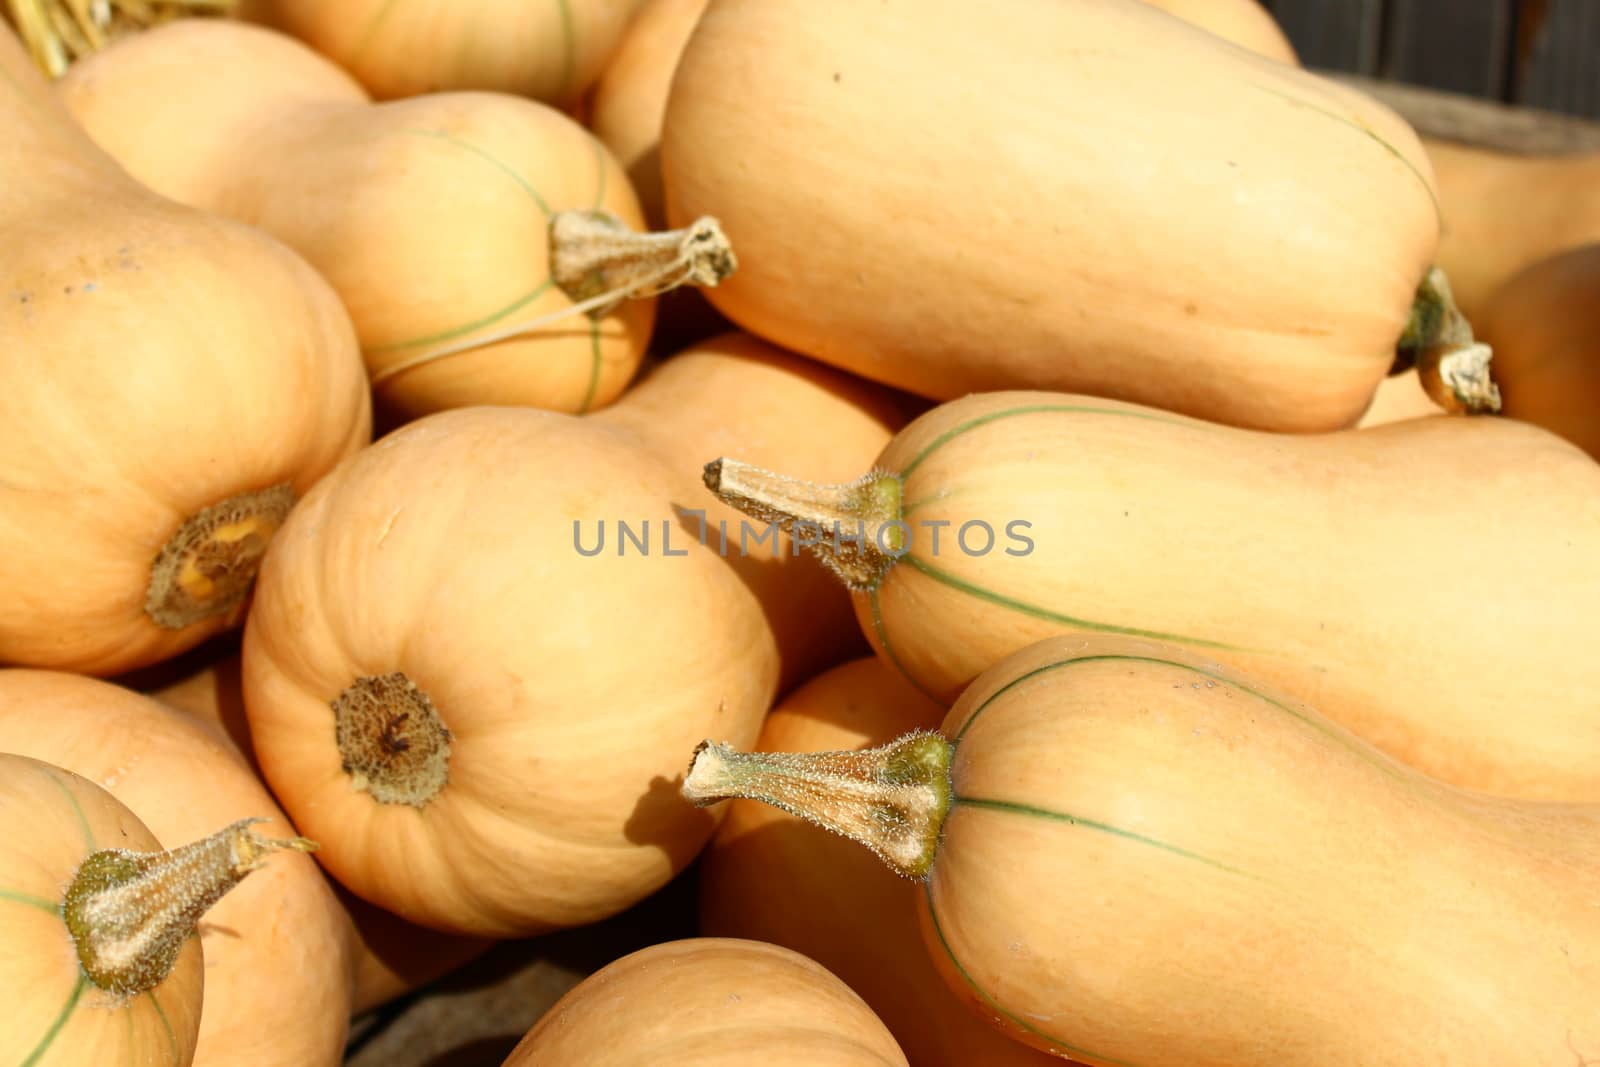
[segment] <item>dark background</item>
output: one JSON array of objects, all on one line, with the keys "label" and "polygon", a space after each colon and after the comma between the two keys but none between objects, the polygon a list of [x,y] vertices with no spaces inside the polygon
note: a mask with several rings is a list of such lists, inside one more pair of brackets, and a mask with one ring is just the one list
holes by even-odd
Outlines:
[{"label": "dark background", "polygon": [[1600,117],[1600,0],[1261,0],[1279,22],[1308,67],[1350,72],[1507,103],[1583,116]]}]

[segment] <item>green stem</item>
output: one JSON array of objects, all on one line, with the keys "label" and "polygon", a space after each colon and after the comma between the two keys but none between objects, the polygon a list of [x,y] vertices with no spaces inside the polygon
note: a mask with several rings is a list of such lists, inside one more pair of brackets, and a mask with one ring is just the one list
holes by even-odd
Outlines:
[{"label": "green stem", "polygon": [[902,518],[900,477],[877,470],[850,484],[822,485],[781,475],[732,459],[722,458],[705,465],[704,484],[722,501],[757,520],[778,526],[811,552],[853,590],[871,590],[909,548],[910,538]]},{"label": "green stem", "polygon": [[954,746],[940,734],[917,730],[883,746],[863,750],[798,754],[737,751],[723,744],[706,741],[697,748],[680,792],[699,807],[734,798],[759,800],[866,846],[899,875],[917,880],[926,878],[933,864],[943,823],[951,806],[953,792],[948,772]]},{"label": "green stem", "polygon": [[1492,349],[1475,339],[1470,323],[1457,307],[1445,272],[1436,266],[1430,270],[1418,289],[1407,326],[1398,344],[1394,372],[1398,373],[1416,365],[1424,390],[1446,412],[1471,414],[1500,412],[1502,399],[1490,373]]},{"label": "green stem", "polygon": [[69,884],[61,908],[87,980],[102,990],[129,996],[156,988],[170,974],[186,941],[194,932],[202,915],[277,849],[314,850],[316,844],[299,837],[285,841],[263,838],[249,828],[262,819],[242,819],[201,841],[165,852],[146,853],[115,849],[92,852]]}]

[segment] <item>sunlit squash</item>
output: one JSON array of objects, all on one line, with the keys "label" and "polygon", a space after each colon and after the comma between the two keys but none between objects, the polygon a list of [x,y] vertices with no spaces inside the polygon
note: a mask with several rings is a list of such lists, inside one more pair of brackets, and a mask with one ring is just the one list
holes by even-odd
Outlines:
[{"label": "sunlit squash", "polygon": [[[928,957],[915,918],[916,889],[856,845],[779,809],[751,800],[734,800],[700,864],[699,929],[708,936],[746,938],[785,946],[822,964],[856,990],[891,1031],[910,1061],[921,1067],[1037,1067],[1060,1062],[1000,1035],[960,1004]],[[760,751],[809,752],[859,749],[884,744],[915,729],[936,729],[949,709],[925,698],[877,658],[866,658],[830,670],[793,693],[768,715],[759,742]]]},{"label": "sunlit squash", "polygon": [[1198,26],[1241,47],[1280,62],[1298,65],[1298,57],[1291,43],[1271,15],[1259,0],[1144,0],[1152,5]]},{"label": "sunlit squash", "polygon": [[728,459],[710,464],[706,478],[724,499],[765,520],[814,522],[867,536],[822,539],[813,549],[853,588],[860,626],[886,661],[940,701],[952,702],[977,675],[1024,645],[1058,633],[1132,633],[1198,648],[1310,703],[1391,754],[1458,785],[1533,799],[1600,801],[1600,723],[1590,695],[1600,687],[1600,660],[1588,653],[1594,605],[1600,601],[1600,467],[1575,446],[1542,429],[1501,417],[1424,418],[1326,435],[1283,435],[1231,428],[1149,408],[1069,394],[1004,391],[951,401],[911,422],[857,481],[828,486],[784,479]]},{"label": "sunlit squash", "polygon": [[1376,392],[1371,404],[1357,424],[1358,429],[1414,418],[1445,414],[1444,410],[1430,397],[1422,385],[1414,368],[1385,379]]},{"label": "sunlit squash", "polygon": [[386,99],[451,90],[492,90],[523,95],[564,106],[576,103],[609,59],[640,0],[566,0],[541,4],[488,0],[344,0],[241,0],[242,13],[297,35],[353,73],[377,97]]},{"label": "sunlit squash", "polygon": [[[204,1067],[338,1067],[348,1028],[350,953],[344,916],[316,862],[306,855],[284,855],[212,907],[199,931],[205,954],[205,993],[195,1063]],[[102,681],[53,671],[0,670],[0,751],[16,752],[56,764],[99,784],[139,816],[164,844],[196,841],[239,819],[259,819],[262,835],[288,839],[295,833],[266,789],[221,734],[142,695]]]},{"label": "sunlit squash", "polygon": [[244,638],[242,680],[251,736],[265,778],[300,830],[320,842],[319,860],[348,890],[410,921],[448,932],[487,937],[519,936],[596,921],[640,901],[688,865],[715,828],[710,819],[683,807],[675,795],[684,739],[708,730],[753,740],[774,695],[779,655],[759,602],[712,546],[699,544],[673,510],[679,479],[634,438],[593,420],[524,408],[467,408],[426,417],[395,431],[323,480],[292,514],[266,558]]},{"label": "sunlit squash", "polygon": [[781,1067],[907,1067],[906,1058],[878,1018],[838,977],[808,958],[775,945],[738,939],[695,938],[654,945],[619,959],[583,981],[552,1006],[504,1062],[503,1067],[592,1067],[652,1064],[664,1067],[743,1067],[757,1063]]},{"label": "sunlit squash", "polygon": [[1451,281],[1458,306],[1475,324],[1491,294],[1518,272],[1558,252],[1600,240],[1600,153],[1553,155],[1515,154],[1433,138],[1423,140],[1436,177],[1444,214],[1437,259]]},{"label": "sunlit squash", "polygon": [[[349,921],[351,965],[349,1005],[351,1016],[358,1016],[449,973],[487,949],[491,943],[483,939],[459,937],[416,926],[365,902],[335,885],[335,893]],[[241,658],[234,653],[157,689],[149,694],[168,706],[220,728],[254,767],[241,683]]]},{"label": "sunlit squash", "polygon": [[1377,101],[1297,67],[1252,53],[1136,0],[975,4],[952,0],[711,0],[690,37],[671,84],[661,150],[669,222],[716,216],[739,255],[741,269],[705,296],[737,325],[776,344],[935,400],[1013,388],[1062,389],[1124,399],[1240,426],[1286,431],[1326,431],[1354,424],[1392,364],[1437,247],[1438,214],[1429,162],[1411,127]]},{"label": "sunlit squash", "polygon": [[1543,259],[1519,272],[1489,296],[1479,317],[1479,334],[1496,349],[1492,372],[1503,396],[1504,415],[1540,425],[1577,444],[1596,459],[1600,459],[1600,244],[1600,240]]},{"label": "sunlit squash", "polygon": [[1565,1065],[1600,1055],[1600,806],[1499,800],[1449,787],[1389,758],[1317,711],[1199,654],[1123,635],[1047,639],[1003,660],[972,683],[941,725],[864,752],[747,755],[719,744],[701,745],[685,781],[685,795],[698,804],[729,797],[763,798],[855,838],[913,881],[925,942],[949,984],[985,1019],[1036,1048],[1098,1067],[1347,1067]]},{"label": "sunlit squash", "polygon": [[258,231],[169,202],[136,183],[75,127],[8,28],[0,24],[0,293],[0,590],[0,662],[108,675],[169,658],[239,621],[262,550],[298,495],[371,436],[370,398],[350,321],[330,287],[301,259]]},{"label": "sunlit squash", "polygon": [[571,118],[536,101],[493,92],[438,93],[375,105],[350,77],[290,36],[231,20],[186,20],[120,42],[72,67],[57,89],[77,120],[136,177],[168,196],[260,226],[299,251],[327,277],[349,308],[379,401],[401,417],[478,403],[520,404],[574,412],[609,404],[633,377],[650,336],[656,301],[647,296],[580,310],[612,289],[613,270],[673,272],[681,251],[678,238],[628,236],[644,219],[623,169],[603,144]]},{"label": "sunlit squash", "polygon": [[728,562],[758,597],[782,657],[781,692],[866,649],[855,625],[847,591],[803,554],[789,535],[750,521],[737,510],[705,494],[701,471],[708,454],[760,454],[759,463],[788,466],[797,476],[826,480],[843,480],[871,463],[909,418],[906,401],[890,390],[782,351],[740,332],[724,333],[670,356],[615,404],[591,417],[636,437],[680,478],[682,487],[673,502],[686,514],[686,526]]},{"label": "sunlit squash", "polygon": [[[202,840],[177,842],[169,852],[136,815],[99,785],[58,766],[21,755],[0,751],[0,822],[7,827],[0,849],[0,984],[6,992],[5,1025],[0,1027],[0,1061],[32,1067],[73,1067],[123,1063],[167,1067],[259,1061],[195,1058],[203,1001],[211,983],[196,924],[214,922],[215,905],[278,848],[308,843],[262,838],[247,821],[220,827]],[[280,856],[267,864],[270,871],[285,861]]]}]

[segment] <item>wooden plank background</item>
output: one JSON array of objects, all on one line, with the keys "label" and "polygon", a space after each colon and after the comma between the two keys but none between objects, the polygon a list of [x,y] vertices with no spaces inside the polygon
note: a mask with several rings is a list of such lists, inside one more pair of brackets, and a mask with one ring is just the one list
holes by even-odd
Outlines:
[{"label": "wooden plank background", "polygon": [[1455,92],[1493,101],[1576,115],[1600,117],[1600,0],[1262,0],[1288,35],[1308,67],[1366,75],[1404,84]]}]

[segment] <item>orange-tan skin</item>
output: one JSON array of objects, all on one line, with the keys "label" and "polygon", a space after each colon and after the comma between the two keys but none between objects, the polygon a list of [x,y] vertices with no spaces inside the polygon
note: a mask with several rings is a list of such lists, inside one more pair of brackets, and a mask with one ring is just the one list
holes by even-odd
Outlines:
[{"label": "orange-tan skin", "polygon": [[[622,168],[599,141],[566,115],[533,101],[494,93],[446,93],[374,106],[350,77],[290,37],[230,20],[184,20],[141,34],[73,66],[57,90],[80,124],[135,177],[168,196],[257,225],[294,248],[327,277],[351,313],[372,375],[441,347],[572,306],[562,291],[549,286],[548,212],[599,206],[639,229],[644,219]],[[654,300],[628,301],[596,323],[581,314],[515,338],[425,364],[378,382],[379,400],[405,417],[476,403],[524,404],[567,412],[603,406],[619,394],[637,371],[654,319]]]},{"label": "orange-tan skin", "polygon": [[1444,214],[1437,261],[1448,277],[1458,306],[1474,326],[1493,292],[1522,270],[1561,251],[1600,240],[1600,200],[1594,193],[1600,186],[1600,153],[1557,155],[1517,155],[1425,137],[1424,144],[1435,171]]},{"label": "orange-tan skin", "polygon": [[[344,916],[316,862],[305,854],[283,853],[245,879],[208,911],[199,928],[205,963],[204,1005],[194,1063],[199,1067],[337,1067],[342,1059],[349,1018],[350,953]],[[137,814],[168,848],[198,840],[239,818],[263,817],[259,830],[268,837],[287,838],[295,833],[273,799],[223,736],[147,697],[105,682],[57,672],[0,670],[0,749],[45,760],[94,781]]]},{"label": "orange-tan skin", "polygon": [[[486,950],[491,943],[483,939],[458,937],[410,924],[355,897],[335,884],[334,891],[349,920],[351,964],[350,1013],[355,1017],[445,975]],[[241,754],[255,766],[242,694],[240,658],[236,653],[149,694],[162,703],[223,731]]]},{"label": "orange-tan skin", "polygon": [[654,945],[617,960],[573,988],[538,1021],[505,1061],[503,1067],[592,1067],[599,1049],[606,1063],[621,1067],[746,1067],[758,1063],[777,1067],[906,1067],[908,1061],[878,1017],[843,981],[813,960],[776,945],[738,939],[695,938]]},{"label": "orange-tan skin", "polygon": [[563,106],[573,105],[598,76],[620,40],[641,0],[550,0],[538,3],[502,0],[346,0],[332,5],[321,0],[243,0],[243,15],[295,34],[353,73],[380,100],[451,90],[491,90],[526,96]]},{"label": "orange-tan skin", "polygon": [[[671,468],[681,483],[672,500],[686,511],[704,511],[706,541],[716,550],[723,544],[720,523],[726,523],[726,559],[759,599],[784,661],[778,692],[783,692],[846,659],[868,651],[853,620],[848,593],[781,533],[775,546],[766,528],[710,495],[702,482],[702,468],[709,458],[722,455],[761,456],[751,462],[777,466],[820,481],[846,481],[870,464],[909,419],[892,391],[782,351],[742,333],[732,332],[707,340],[665,360],[617,403],[592,418],[633,434]],[[700,533],[699,519],[689,519],[690,532]],[[741,550],[741,530],[750,530]]]},{"label": "orange-tan skin", "polygon": [[1291,43],[1271,15],[1258,0],[1144,0],[1149,4],[1203,28],[1220,37],[1263,56],[1285,63],[1298,65],[1298,57]]},{"label": "orange-tan skin", "polygon": [[[941,731],[959,738],[949,775],[956,797],[919,909],[930,949],[954,988],[986,1007],[1019,1037],[1099,1067],[1309,1067],[1521,1064],[1564,1067],[1600,1056],[1600,921],[1600,808],[1494,800],[1451,788],[1394,762],[1310,708],[1264,694],[1260,682],[1230,674],[1201,656],[1127,639],[1060,638],[1025,650],[983,675],[952,710]],[[980,800],[1023,806],[1033,813],[982,806]],[[1151,656],[1173,664],[1093,657]]]},{"label": "orange-tan skin", "polygon": [[225,734],[242,757],[254,767],[255,761],[250,741],[240,682],[241,663],[237,652],[158,688],[149,690],[148,695],[175,710],[206,723]]},{"label": "orange-tan skin", "polygon": [[[690,34],[709,0],[645,0],[593,90],[588,125],[619,159],[639,196],[648,223],[654,230],[667,226],[660,158],[661,133],[673,75]],[[1236,43],[1285,62],[1295,62],[1294,52],[1277,26],[1255,0],[1152,0],[1157,5]],[[726,321],[698,290],[680,290],[665,296],[659,306],[657,337],[664,333],[683,339],[677,347],[726,327]]]},{"label": "orange-tan skin", "polygon": [[[755,800],[734,800],[700,864],[700,931],[710,936],[747,938],[781,945],[818,961],[862,996],[893,1034],[910,1061],[922,1067],[1042,1067],[1063,1062],[1002,1036],[956,999],[929,960],[915,918],[916,886],[896,876],[860,846]],[[758,749],[782,752],[840,751],[883,744],[914,729],[937,729],[948,709],[925,698],[875,657],[853,661],[821,675],[791,695],[766,718]]]},{"label": "orange-tan skin", "polygon": [[[659,154],[661,132],[673,75],[686,44],[709,0],[646,0],[594,88],[590,127],[624,165],[653,229],[666,225]],[[1258,0],[1146,0],[1154,5],[1240,45],[1284,62],[1297,62],[1292,46]]]},{"label": "orange-tan skin", "polygon": [[[203,961],[200,941],[193,938],[182,950],[172,973],[152,991],[123,1001],[92,987],[84,991],[54,1039],[46,1042],[47,1033],[68,1004],[83,972],[63,919],[39,908],[0,898],[0,987],[6,991],[6,1025],[0,1028],[0,1063],[34,1063],[39,1067],[76,1067],[80,1064],[173,1063],[186,1067],[193,1059],[202,1006]],[[150,852],[165,847],[137,816],[105,790],[67,770],[25,756],[0,752],[0,824],[8,828],[0,847],[0,890],[58,903],[85,859],[97,849],[114,847]],[[43,1048],[41,1059],[28,1060]]]},{"label": "orange-tan skin", "polygon": [[346,911],[351,926],[353,959],[350,1004],[352,1016],[359,1016],[446,976],[478,957],[494,945],[492,940],[451,935],[417,926],[368,903],[335,886],[337,894]]},{"label": "orange-tan skin", "polygon": [[[302,832],[320,842],[323,866],[351,891],[415,923],[478,936],[518,936],[595,921],[636,903],[685,867],[714,830],[713,819],[682,804],[671,785],[684,772],[684,755],[703,736],[754,738],[775,694],[778,654],[756,599],[727,564],[674,525],[669,558],[661,541],[678,481],[641,444],[594,421],[529,409],[476,407],[430,416],[392,434],[326,479],[297,507],[264,564],[243,646],[243,684],[252,737],[265,777]],[[452,737],[447,783],[422,807],[377,801],[342,769],[330,703],[358,678],[401,671],[429,697]],[[617,555],[617,521],[650,522],[651,551]],[[599,520],[607,520],[606,551],[586,558],[574,546],[574,521],[582,522],[582,544],[592,546]]]},{"label": "orange-tan skin", "polygon": [[1379,103],[1292,66],[1252,54],[1134,0],[1044,4],[1015,0],[1004,10],[949,0],[712,0],[684,51],[669,100],[662,151],[669,221],[714,214],[740,255],[741,270],[706,296],[737,325],[786,347],[936,400],[1007,388],[1057,388],[1120,397],[1229,423],[1288,431],[1332,430],[1355,422],[1388,369],[1437,240],[1437,219],[1427,161],[1411,129]]},{"label": "orange-tan skin", "polygon": [[[1365,428],[1403,420],[1445,414],[1444,410],[1428,396],[1419,379],[1417,372],[1413,369],[1387,378],[1381,383],[1370,406],[1357,423],[1357,428]],[[1498,352],[1492,369],[1499,369]]]},{"label": "orange-tan skin", "polygon": [[349,318],[326,282],[280,244],[237,223],[178,206],[137,185],[73,126],[9,29],[0,28],[0,283],[0,539],[0,661],[107,675],[169,658],[238,620],[223,613],[173,630],[159,626],[143,611],[153,560],[187,518],[223,499],[288,481],[298,493],[370,438],[371,401]]},{"label": "orange-tan skin", "polygon": [[596,85],[593,95],[590,129],[613,151],[626,170],[653,228],[665,225],[665,216],[659,153],[662,126],[672,79],[681,54],[708,0],[646,0]]},{"label": "orange-tan skin", "polygon": [[1600,459],[1600,243],[1593,243],[1544,259],[1516,275],[1488,298],[1477,325],[1477,333],[1495,352],[1491,370],[1502,393],[1504,415],[1537,424],[1577,444],[1595,458]]},{"label": "orange-tan skin", "polygon": [[[1600,801],[1600,721],[1590,695],[1600,688],[1600,661],[1589,653],[1594,605],[1600,601],[1600,467],[1573,445],[1537,427],[1501,418],[1416,419],[1354,432],[1295,437],[1238,430],[1115,402],[1065,394],[997,393],[948,403],[907,426],[879,459],[878,468],[899,473],[944,433],[972,424],[934,449],[901,481],[915,558],[960,581],[1067,618],[1043,618],[955,588],[901,558],[873,592],[856,593],[858,619],[871,641],[930,693],[952,702],[972,679],[1003,657],[1047,636],[1111,625],[1222,645],[1211,653],[1310,703],[1388,752],[1457,785],[1532,799]],[[986,556],[981,528],[969,530],[970,555],[953,542],[960,524],[987,521],[997,536]],[[1012,520],[1027,522],[1033,550],[1005,533]],[[931,522],[948,521],[935,554]],[[976,419],[1020,409],[1024,414],[974,423]]]}]

